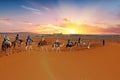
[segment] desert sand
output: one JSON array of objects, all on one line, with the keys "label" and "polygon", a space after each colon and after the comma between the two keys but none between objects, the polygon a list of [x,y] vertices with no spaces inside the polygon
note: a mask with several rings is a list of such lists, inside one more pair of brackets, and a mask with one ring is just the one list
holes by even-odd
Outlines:
[{"label": "desert sand", "polygon": [[[94,46],[89,49],[78,49],[75,47],[72,52],[68,51],[64,48],[62,48],[60,53],[56,53],[56,52],[50,50],[50,46],[51,47],[49,44],[49,51],[47,52],[41,52],[36,46],[38,40],[39,42],[39,38],[34,38],[34,41],[36,41],[36,43],[33,43],[33,50],[31,51],[25,51],[24,48],[24,44],[22,48],[23,51],[22,51],[18,53],[14,52],[13,54],[9,56],[1,55],[0,58],[0,80],[120,80],[120,43],[116,42],[107,42],[105,46],[102,46],[100,42],[95,46]],[[46,38],[51,42],[53,42],[55,38]],[[62,42],[66,43],[65,42],[64,39]],[[0,40],[1,41],[2,41],[2,37]]]}]

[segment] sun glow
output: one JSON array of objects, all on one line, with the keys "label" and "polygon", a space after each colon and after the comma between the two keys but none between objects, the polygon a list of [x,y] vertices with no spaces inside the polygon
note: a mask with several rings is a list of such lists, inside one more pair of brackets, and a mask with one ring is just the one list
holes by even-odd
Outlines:
[{"label": "sun glow", "polygon": [[34,32],[42,34],[51,34],[56,33],[69,34],[88,34],[93,32],[94,30],[94,32],[99,30],[100,29],[95,29],[92,27],[90,27],[86,25],[82,25],[75,23],[65,23],[65,24],[61,26],[59,25],[49,24],[45,25],[47,24],[43,25],[42,25],[33,26],[37,28],[38,29],[34,29]]},{"label": "sun glow", "polygon": [[77,33],[76,30],[72,29],[68,31],[70,32],[68,33],[72,34],[76,34]]}]

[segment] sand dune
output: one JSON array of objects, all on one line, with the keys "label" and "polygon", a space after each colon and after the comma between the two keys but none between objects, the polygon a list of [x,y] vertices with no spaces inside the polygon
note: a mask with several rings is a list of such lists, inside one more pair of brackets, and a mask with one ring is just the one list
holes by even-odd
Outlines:
[{"label": "sand dune", "polygon": [[[15,53],[9,56],[1,56],[0,59],[0,80],[120,80],[120,75],[119,77],[120,71],[120,43],[110,42],[105,45],[107,46],[97,46],[90,49],[80,49],[80,50],[76,48],[71,52],[67,51],[63,48],[61,52],[59,53],[53,52],[55,51],[51,51],[44,53],[40,52],[37,48],[33,48],[35,49],[31,51],[23,51],[19,53]],[[34,43],[33,46],[36,47],[36,44],[38,43]],[[53,39],[49,39],[49,41],[54,41]]]}]

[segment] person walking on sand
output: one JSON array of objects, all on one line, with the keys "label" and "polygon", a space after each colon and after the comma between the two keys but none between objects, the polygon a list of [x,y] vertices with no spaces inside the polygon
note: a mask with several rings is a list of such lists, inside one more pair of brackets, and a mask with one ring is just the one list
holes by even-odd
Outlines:
[{"label": "person walking on sand", "polygon": [[102,43],[103,46],[105,46],[105,40],[103,40]]}]

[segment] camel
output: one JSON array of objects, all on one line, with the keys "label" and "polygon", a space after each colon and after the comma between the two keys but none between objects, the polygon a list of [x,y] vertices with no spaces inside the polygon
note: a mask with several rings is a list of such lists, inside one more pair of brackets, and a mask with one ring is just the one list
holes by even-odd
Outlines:
[{"label": "camel", "polygon": [[16,41],[16,40],[12,42],[12,44],[14,49],[17,48],[19,53],[21,50],[21,46],[23,42],[23,40],[19,39],[21,40]]},{"label": "camel", "polygon": [[72,41],[70,45],[69,42],[66,46],[66,48],[69,48],[70,50],[71,53],[73,47],[78,43],[76,42],[73,43]]},{"label": "camel", "polygon": [[8,41],[3,41],[2,45],[1,48],[2,46],[2,51],[5,51],[7,54],[7,56],[10,55],[12,48],[11,50],[12,46],[12,43],[11,42],[7,40]]},{"label": "camel", "polygon": [[79,45],[82,49],[82,45],[86,43],[82,43],[84,42],[81,40],[79,41],[77,41],[77,48]]},{"label": "camel", "polygon": [[19,39],[21,40],[16,41],[16,40],[12,42],[12,43],[15,49],[16,46],[20,47],[22,45],[23,41],[24,40]]},{"label": "camel", "polygon": [[34,41],[26,41],[26,48],[25,46],[26,50],[32,50],[32,42]]},{"label": "camel", "polygon": [[84,48],[90,49],[91,45],[90,47],[90,42],[88,41],[86,42],[81,40],[80,42],[77,42],[77,47],[79,47],[80,45],[81,48],[86,47]]},{"label": "camel", "polygon": [[45,40],[42,41],[42,39],[38,44],[37,46],[40,47],[42,52],[44,52],[48,50],[47,46],[48,44],[49,43]]},{"label": "camel", "polygon": [[58,44],[54,43],[52,46],[52,50],[56,50],[56,52],[60,52],[62,46],[63,48],[64,44],[65,43],[60,43]]}]

